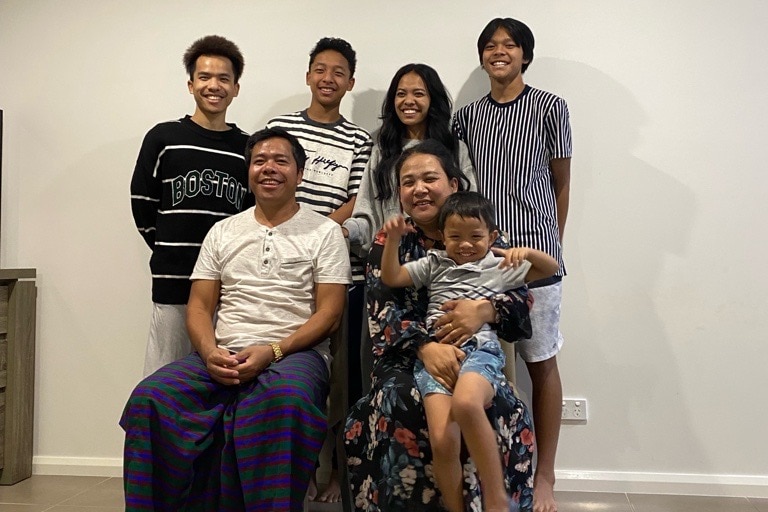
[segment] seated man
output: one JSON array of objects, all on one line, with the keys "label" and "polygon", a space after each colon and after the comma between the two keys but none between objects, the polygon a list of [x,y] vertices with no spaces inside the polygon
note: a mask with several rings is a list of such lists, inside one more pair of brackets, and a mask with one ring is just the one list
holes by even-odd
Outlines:
[{"label": "seated man", "polygon": [[204,240],[194,271],[187,315],[187,328],[196,352],[162,368],[139,384],[131,395],[120,422],[125,431],[124,480],[127,511],[144,510],[173,511],[300,510],[326,430],[325,406],[330,358],[327,338],[340,324],[351,274],[346,245],[338,224],[296,203],[295,192],[307,157],[297,139],[281,129],[266,129],[251,135],[246,146],[250,186],[256,198],[256,206],[214,225]]}]

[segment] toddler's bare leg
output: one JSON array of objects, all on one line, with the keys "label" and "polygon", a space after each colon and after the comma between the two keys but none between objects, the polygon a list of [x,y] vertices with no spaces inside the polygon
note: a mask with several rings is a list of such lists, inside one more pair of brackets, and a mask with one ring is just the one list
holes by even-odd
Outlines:
[{"label": "toddler's bare leg", "polygon": [[508,511],[509,501],[504,483],[499,450],[496,440],[496,434],[486,416],[484,406],[493,398],[493,388],[489,382],[478,373],[466,372],[459,377],[455,387],[452,403],[451,414],[459,426],[470,454],[477,468],[480,479],[485,511]]},{"label": "toddler's bare leg", "polygon": [[435,393],[424,396],[424,404],[433,456],[433,470],[438,487],[442,495],[444,507],[451,512],[463,512],[464,504],[462,489],[462,480],[463,476],[460,461],[461,433],[459,427],[450,415],[452,396]]}]

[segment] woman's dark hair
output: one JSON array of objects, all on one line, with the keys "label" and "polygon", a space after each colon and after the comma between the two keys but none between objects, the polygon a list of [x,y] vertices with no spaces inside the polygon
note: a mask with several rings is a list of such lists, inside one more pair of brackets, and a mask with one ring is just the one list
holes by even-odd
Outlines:
[{"label": "woman's dark hair", "polygon": [[373,178],[378,191],[377,200],[387,200],[395,194],[391,184],[391,169],[403,150],[403,142],[407,134],[407,129],[397,116],[394,104],[399,82],[404,75],[414,71],[423,81],[430,97],[430,105],[427,116],[425,138],[437,140],[449,151],[458,167],[458,142],[450,128],[452,101],[437,72],[427,64],[411,63],[400,68],[393,77],[382,105],[380,118],[383,123],[378,136],[378,144],[381,154],[380,162],[373,171]]},{"label": "woman's dark hair", "polygon": [[412,156],[423,154],[434,156],[439,160],[442,168],[449,180],[456,179],[458,183],[458,191],[469,190],[470,183],[457,164],[449,150],[441,143],[433,139],[428,139],[403,151],[396,160],[394,166],[398,187],[400,182],[400,173],[405,162]]}]

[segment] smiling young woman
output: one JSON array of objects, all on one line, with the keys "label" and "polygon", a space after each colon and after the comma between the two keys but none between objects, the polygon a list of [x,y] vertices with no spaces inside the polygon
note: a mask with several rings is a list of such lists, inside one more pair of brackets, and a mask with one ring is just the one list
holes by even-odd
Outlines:
[{"label": "smiling young woman", "polygon": [[451,131],[450,126],[452,103],[449,95],[437,72],[426,64],[412,63],[402,66],[393,76],[381,108],[382,123],[377,143],[373,150],[361,183],[352,216],[343,223],[352,248],[363,256],[370,249],[373,236],[381,227],[386,219],[402,211],[394,166],[403,151],[429,139],[437,141],[446,148],[468,182],[470,190],[477,190],[475,174],[466,146],[458,141]]}]

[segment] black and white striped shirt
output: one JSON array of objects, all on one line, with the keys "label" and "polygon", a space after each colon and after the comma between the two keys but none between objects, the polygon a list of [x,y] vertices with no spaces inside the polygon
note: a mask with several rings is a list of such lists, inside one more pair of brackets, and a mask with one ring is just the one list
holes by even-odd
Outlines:
[{"label": "black and white striped shirt", "polygon": [[[356,195],[372,149],[372,139],[367,131],[342,117],[335,123],[321,123],[313,121],[307,116],[306,111],[302,111],[275,117],[267,123],[268,128],[280,127],[298,138],[307,155],[302,181],[297,188],[296,198],[298,202],[306,204],[313,210],[327,216],[333,212]],[[364,283],[364,268],[361,260],[357,256],[350,254],[354,283]]]},{"label": "black and white striped shirt", "polygon": [[342,117],[335,123],[319,123],[312,120],[302,111],[275,117],[268,122],[267,128],[280,127],[298,138],[307,155],[307,160],[303,174],[302,182],[298,187],[296,196],[298,201],[310,205],[314,211],[326,215],[333,212],[357,194],[365,167],[370,156],[372,141],[368,132]]},{"label": "black and white striped shirt", "polygon": [[459,109],[454,116],[453,128],[459,139],[466,143],[477,174],[479,191],[495,204],[500,228],[509,234],[512,246],[525,246],[544,251],[557,259],[560,265],[558,276],[566,275],[560,241],[553,181],[550,163],[552,159],[571,158],[572,146],[568,109],[564,100],[550,93],[527,86],[515,100],[502,104],[495,101],[488,95]]}]

